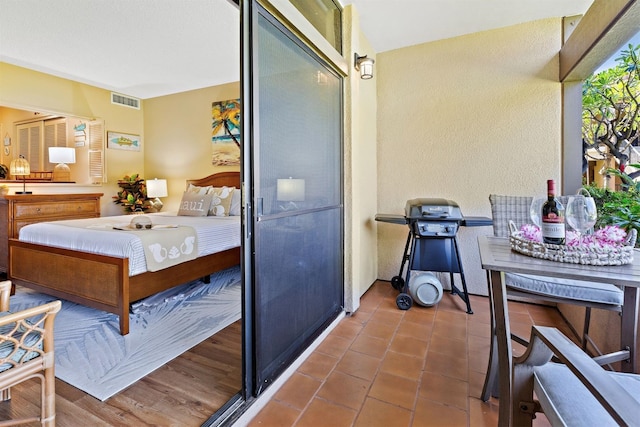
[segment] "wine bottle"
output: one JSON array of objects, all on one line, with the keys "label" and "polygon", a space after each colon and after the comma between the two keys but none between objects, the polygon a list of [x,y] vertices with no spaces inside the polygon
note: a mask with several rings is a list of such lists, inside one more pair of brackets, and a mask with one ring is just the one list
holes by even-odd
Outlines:
[{"label": "wine bottle", "polygon": [[555,184],[554,180],[547,180],[547,200],[542,207],[541,230],[543,242],[545,243],[561,245],[565,243],[565,212],[564,207],[556,197],[555,190]]}]

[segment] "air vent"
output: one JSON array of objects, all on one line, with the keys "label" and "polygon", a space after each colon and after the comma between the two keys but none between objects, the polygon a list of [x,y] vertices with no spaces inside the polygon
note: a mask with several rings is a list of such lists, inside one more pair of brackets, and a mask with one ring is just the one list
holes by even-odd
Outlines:
[{"label": "air vent", "polygon": [[111,95],[111,103],[120,105],[140,110],[140,101],[139,99],[112,92]]}]

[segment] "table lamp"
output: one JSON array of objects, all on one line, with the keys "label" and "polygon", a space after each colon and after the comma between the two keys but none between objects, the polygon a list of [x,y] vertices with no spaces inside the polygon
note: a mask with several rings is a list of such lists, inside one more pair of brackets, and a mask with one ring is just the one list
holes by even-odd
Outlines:
[{"label": "table lamp", "polygon": [[290,177],[287,179],[277,179],[277,201],[282,202],[287,202],[289,203],[280,206],[282,210],[297,209],[296,202],[305,200],[305,179],[294,179]]},{"label": "table lamp", "polygon": [[159,179],[155,178],[157,179],[146,181],[147,191],[147,197],[155,199],[149,202],[152,208],[159,212],[162,208],[163,204],[160,199],[160,197],[168,197],[167,184],[166,179]]},{"label": "table lamp", "polygon": [[20,155],[19,158],[12,160],[10,164],[10,172],[11,176],[16,177],[23,176],[23,192],[16,192],[16,194],[32,194],[32,192],[26,192],[26,176],[30,175],[30,166],[28,162],[23,155]]},{"label": "table lamp", "polygon": [[71,173],[68,164],[75,163],[75,148],[67,147],[49,147],[49,163],[57,163],[53,171],[53,181],[64,181],[68,182],[71,181]]}]

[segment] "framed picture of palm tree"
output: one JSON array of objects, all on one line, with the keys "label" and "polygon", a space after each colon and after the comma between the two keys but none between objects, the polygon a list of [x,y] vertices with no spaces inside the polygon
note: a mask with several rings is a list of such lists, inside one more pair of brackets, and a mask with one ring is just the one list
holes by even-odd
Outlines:
[{"label": "framed picture of palm tree", "polygon": [[240,148],[241,144],[240,121],[241,108],[239,99],[220,101],[212,102],[212,164],[227,166],[240,164]]}]

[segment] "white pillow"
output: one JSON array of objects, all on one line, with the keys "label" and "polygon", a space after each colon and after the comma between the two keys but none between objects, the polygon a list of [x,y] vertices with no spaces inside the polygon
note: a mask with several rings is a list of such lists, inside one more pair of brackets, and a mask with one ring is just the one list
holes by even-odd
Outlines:
[{"label": "white pillow", "polygon": [[230,217],[231,216],[240,216],[241,214],[241,191],[240,191],[234,187],[234,190],[232,196],[231,204],[229,212]]},{"label": "white pillow", "polygon": [[189,183],[188,187],[186,191],[188,193],[203,195],[208,194],[213,187],[211,186],[206,186],[202,187],[200,186],[196,186],[190,183]]}]

